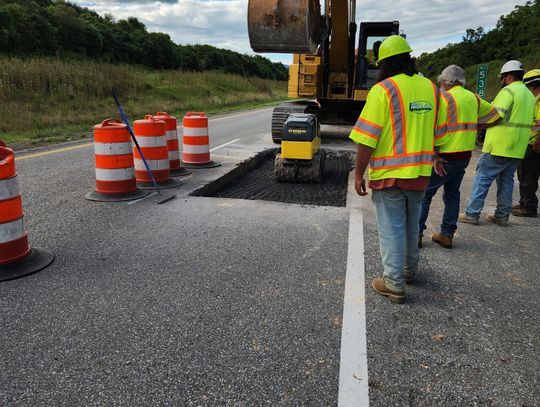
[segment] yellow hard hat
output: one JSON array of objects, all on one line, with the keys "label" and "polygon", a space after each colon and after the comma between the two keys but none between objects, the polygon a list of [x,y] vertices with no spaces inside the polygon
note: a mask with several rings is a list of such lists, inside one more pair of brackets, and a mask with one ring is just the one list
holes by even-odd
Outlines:
[{"label": "yellow hard hat", "polygon": [[413,52],[409,44],[406,39],[401,36],[397,35],[391,35],[384,40],[381,45],[379,49],[379,58],[377,62],[378,63],[387,58],[404,53],[408,53]]},{"label": "yellow hard hat", "polygon": [[523,78],[523,82],[526,84],[529,84],[535,82],[540,82],[540,69],[534,69],[530,71],[529,71],[525,74]]}]

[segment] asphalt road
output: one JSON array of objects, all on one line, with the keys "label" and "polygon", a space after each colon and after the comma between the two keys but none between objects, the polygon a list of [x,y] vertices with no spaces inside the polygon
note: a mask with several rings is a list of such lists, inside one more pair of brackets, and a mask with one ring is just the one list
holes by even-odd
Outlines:
[{"label": "asphalt road", "polygon": [[[367,360],[370,406],[539,406],[540,344],[538,285],[540,219],[512,219],[508,228],[492,225],[460,226],[453,250],[446,250],[428,242],[422,252],[420,282],[408,288],[409,302],[396,306],[371,291],[370,278],[381,273],[376,227],[369,197],[360,199],[349,188],[348,207],[342,208],[189,196],[192,191],[220,177],[257,152],[270,147],[270,108],[214,118],[210,122],[212,158],[223,165],[215,169],[196,171],[177,189],[166,192],[179,194],[176,200],[157,206],[152,197],[133,203],[106,204],[87,201],[82,197],[94,188],[93,147],[86,142],[18,152],[17,166],[31,245],[54,251],[57,260],[46,270],[22,279],[0,283],[0,406],[336,406],[340,392],[340,368],[361,354],[361,342],[346,355],[341,350],[342,331],[349,331],[343,320],[344,295],[349,291],[346,271],[353,269],[366,282],[356,297],[366,310],[367,332],[356,332],[367,337]],[[434,231],[442,213],[441,198],[436,196],[427,231]],[[464,183],[462,201],[466,200],[475,170],[471,163]],[[331,139],[325,146],[337,149],[354,149],[348,142]],[[348,230],[355,216],[363,218],[363,230]],[[364,261],[351,268],[351,252]],[[350,247],[360,235],[365,247]],[[364,399],[343,406],[367,406]],[[490,194],[488,210],[493,208],[494,196]]]}]

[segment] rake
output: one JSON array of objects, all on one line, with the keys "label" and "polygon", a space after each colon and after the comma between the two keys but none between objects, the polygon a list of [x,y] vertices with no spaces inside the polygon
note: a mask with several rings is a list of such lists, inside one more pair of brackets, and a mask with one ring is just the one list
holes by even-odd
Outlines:
[{"label": "rake", "polygon": [[127,118],[124,113],[123,109],[119,101],[115,90],[113,88],[112,95],[116,104],[122,119],[125,124],[133,142],[135,145],[142,159],[148,173],[151,179],[155,192],[159,195],[160,199],[155,203],[161,204],[166,202],[175,198],[176,196],[175,194],[171,195],[166,195],[161,193],[158,187],[157,183],[153,174],[146,160],[132,129]]}]

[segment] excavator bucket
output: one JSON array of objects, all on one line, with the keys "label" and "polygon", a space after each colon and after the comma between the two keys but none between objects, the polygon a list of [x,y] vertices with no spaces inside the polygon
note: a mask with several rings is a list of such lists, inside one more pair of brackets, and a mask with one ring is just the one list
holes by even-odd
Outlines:
[{"label": "excavator bucket", "polygon": [[322,37],[323,21],[319,0],[248,0],[248,28],[251,47],[256,52],[303,53],[315,54]]}]

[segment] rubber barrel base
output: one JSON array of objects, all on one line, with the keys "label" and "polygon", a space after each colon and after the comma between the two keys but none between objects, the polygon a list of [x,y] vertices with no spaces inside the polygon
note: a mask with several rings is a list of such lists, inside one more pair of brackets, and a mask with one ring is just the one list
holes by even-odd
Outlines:
[{"label": "rubber barrel base", "polygon": [[32,248],[29,255],[23,259],[11,263],[0,265],[0,282],[11,280],[32,274],[42,270],[49,266],[55,260],[55,255],[51,252],[36,248]]},{"label": "rubber barrel base", "polygon": [[182,166],[186,168],[193,169],[201,169],[212,168],[216,167],[221,166],[221,164],[217,162],[213,161],[209,161],[208,163],[198,164],[193,164],[182,162]]},{"label": "rubber barrel base", "polygon": [[[157,184],[157,188],[158,190],[175,188],[180,186],[181,182],[178,181],[171,178],[171,179],[164,181],[159,181]],[[152,190],[156,189],[153,184],[152,182],[141,181],[137,181],[137,186],[139,189],[146,190]]]},{"label": "rubber barrel base", "polygon": [[171,170],[170,171],[170,175],[173,177],[181,177],[186,176],[191,174],[192,172],[182,167],[182,168]]},{"label": "rubber barrel base", "polygon": [[85,195],[85,199],[92,201],[105,202],[120,202],[133,200],[145,197],[150,193],[145,191],[137,189],[137,190],[129,193],[121,194],[105,194],[99,193],[95,191],[89,193]]}]

